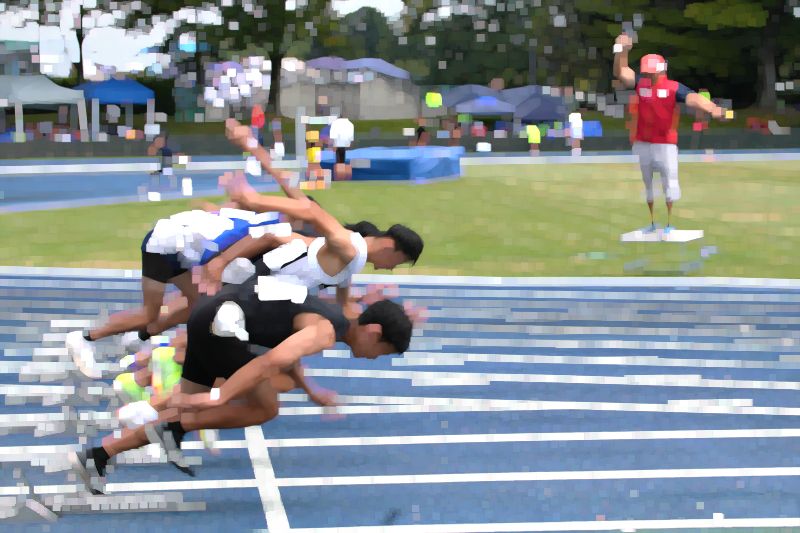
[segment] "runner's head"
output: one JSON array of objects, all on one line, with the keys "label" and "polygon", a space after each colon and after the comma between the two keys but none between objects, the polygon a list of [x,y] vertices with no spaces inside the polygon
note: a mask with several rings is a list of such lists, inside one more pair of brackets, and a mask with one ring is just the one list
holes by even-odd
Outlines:
[{"label": "runner's head", "polygon": [[404,353],[409,347],[413,326],[412,321],[402,306],[389,300],[381,300],[369,306],[359,317],[357,323],[347,341],[355,357],[373,359],[383,355],[394,353]]},{"label": "runner's head", "polygon": [[402,224],[395,224],[386,231],[371,236],[373,238],[368,241],[368,251],[367,260],[377,269],[393,269],[399,265],[405,263],[415,264],[420,256],[424,246],[423,239],[415,232]]},{"label": "runner's head", "polygon": [[346,224],[345,227],[348,230],[353,232],[358,233],[363,237],[371,237],[380,236],[382,232],[371,222],[362,220],[362,221],[352,224]]}]

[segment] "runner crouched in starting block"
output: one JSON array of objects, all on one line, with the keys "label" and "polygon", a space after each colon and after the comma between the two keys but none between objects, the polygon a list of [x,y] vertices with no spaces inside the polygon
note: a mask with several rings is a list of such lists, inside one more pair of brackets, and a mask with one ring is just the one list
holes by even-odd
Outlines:
[{"label": "runner crouched in starting block", "polygon": [[[130,429],[158,420],[159,413],[167,408],[169,398],[176,390],[180,382],[187,344],[187,335],[185,330],[180,330],[171,341],[167,336],[152,337],[153,350],[146,348],[124,358],[120,363],[130,371],[117,376],[113,383],[113,387],[127,404],[118,410],[117,415],[122,425]],[[272,387],[281,394],[296,389],[301,389],[306,393],[311,401],[321,406],[336,406],[336,393],[318,386],[304,375],[304,367],[299,363],[292,367],[282,371],[271,378]],[[217,439],[218,431],[212,430],[200,430],[199,435],[205,446],[213,451]],[[220,386],[225,380],[217,380],[215,386]]]}]

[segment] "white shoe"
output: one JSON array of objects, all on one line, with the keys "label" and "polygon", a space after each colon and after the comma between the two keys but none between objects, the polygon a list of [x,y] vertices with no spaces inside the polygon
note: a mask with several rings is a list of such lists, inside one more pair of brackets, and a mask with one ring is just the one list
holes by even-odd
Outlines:
[{"label": "white shoe", "polygon": [[67,334],[65,340],[66,349],[77,367],[84,375],[93,379],[98,379],[102,376],[100,370],[97,368],[95,358],[95,348],[92,343],[83,338],[83,331],[74,331]]},{"label": "white shoe", "polygon": [[143,344],[139,337],[138,332],[128,332],[123,334],[121,338],[120,343],[123,347],[128,353],[134,353],[138,352],[141,348]]},{"label": "white shoe", "polygon": [[120,423],[129,428],[135,428],[154,421],[158,419],[158,413],[147,401],[140,401],[126,405],[119,409],[117,414]]}]

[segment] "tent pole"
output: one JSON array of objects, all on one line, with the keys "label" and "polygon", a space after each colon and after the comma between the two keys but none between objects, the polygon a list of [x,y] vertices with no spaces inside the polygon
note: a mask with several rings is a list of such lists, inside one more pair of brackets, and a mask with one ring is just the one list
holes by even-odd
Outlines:
[{"label": "tent pole", "polygon": [[91,99],[92,109],[91,139],[96,142],[99,138],[100,114],[100,104],[99,99],[95,98]]},{"label": "tent pole", "polygon": [[15,125],[16,137],[15,142],[24,142],[25,138],[24,133],[23,108],[22,102],[15,102]]},{"label": "tent pole", "polygon": [[155,124],[155,99],[147,99],[147,105],[146,124]]},{"label": "tent pole", "polygon": [[125,110],[126,126],[129,128],[133,128],[133,104],[130,103],[125,105]]},{"label": "tent pole", "polygon": [[81,142],[87,142],[90,140],[88,135],[89,131],[88,132],[86,101],[82,98],[77,102],[78,110],[78,116],[79,128],[81,135]]}]

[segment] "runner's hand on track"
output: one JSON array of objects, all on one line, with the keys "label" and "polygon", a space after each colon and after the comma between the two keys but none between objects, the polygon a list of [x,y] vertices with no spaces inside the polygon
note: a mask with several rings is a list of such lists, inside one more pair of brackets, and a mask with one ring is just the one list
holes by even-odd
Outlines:
[{"label": "runner's hand on track", "polygon": [[339,405],[337,400],[338,396],[336,392],[331,390],[323,389],[318,389],[309,397],[313,402],[321,406],[326,407],[330,407]]}]

